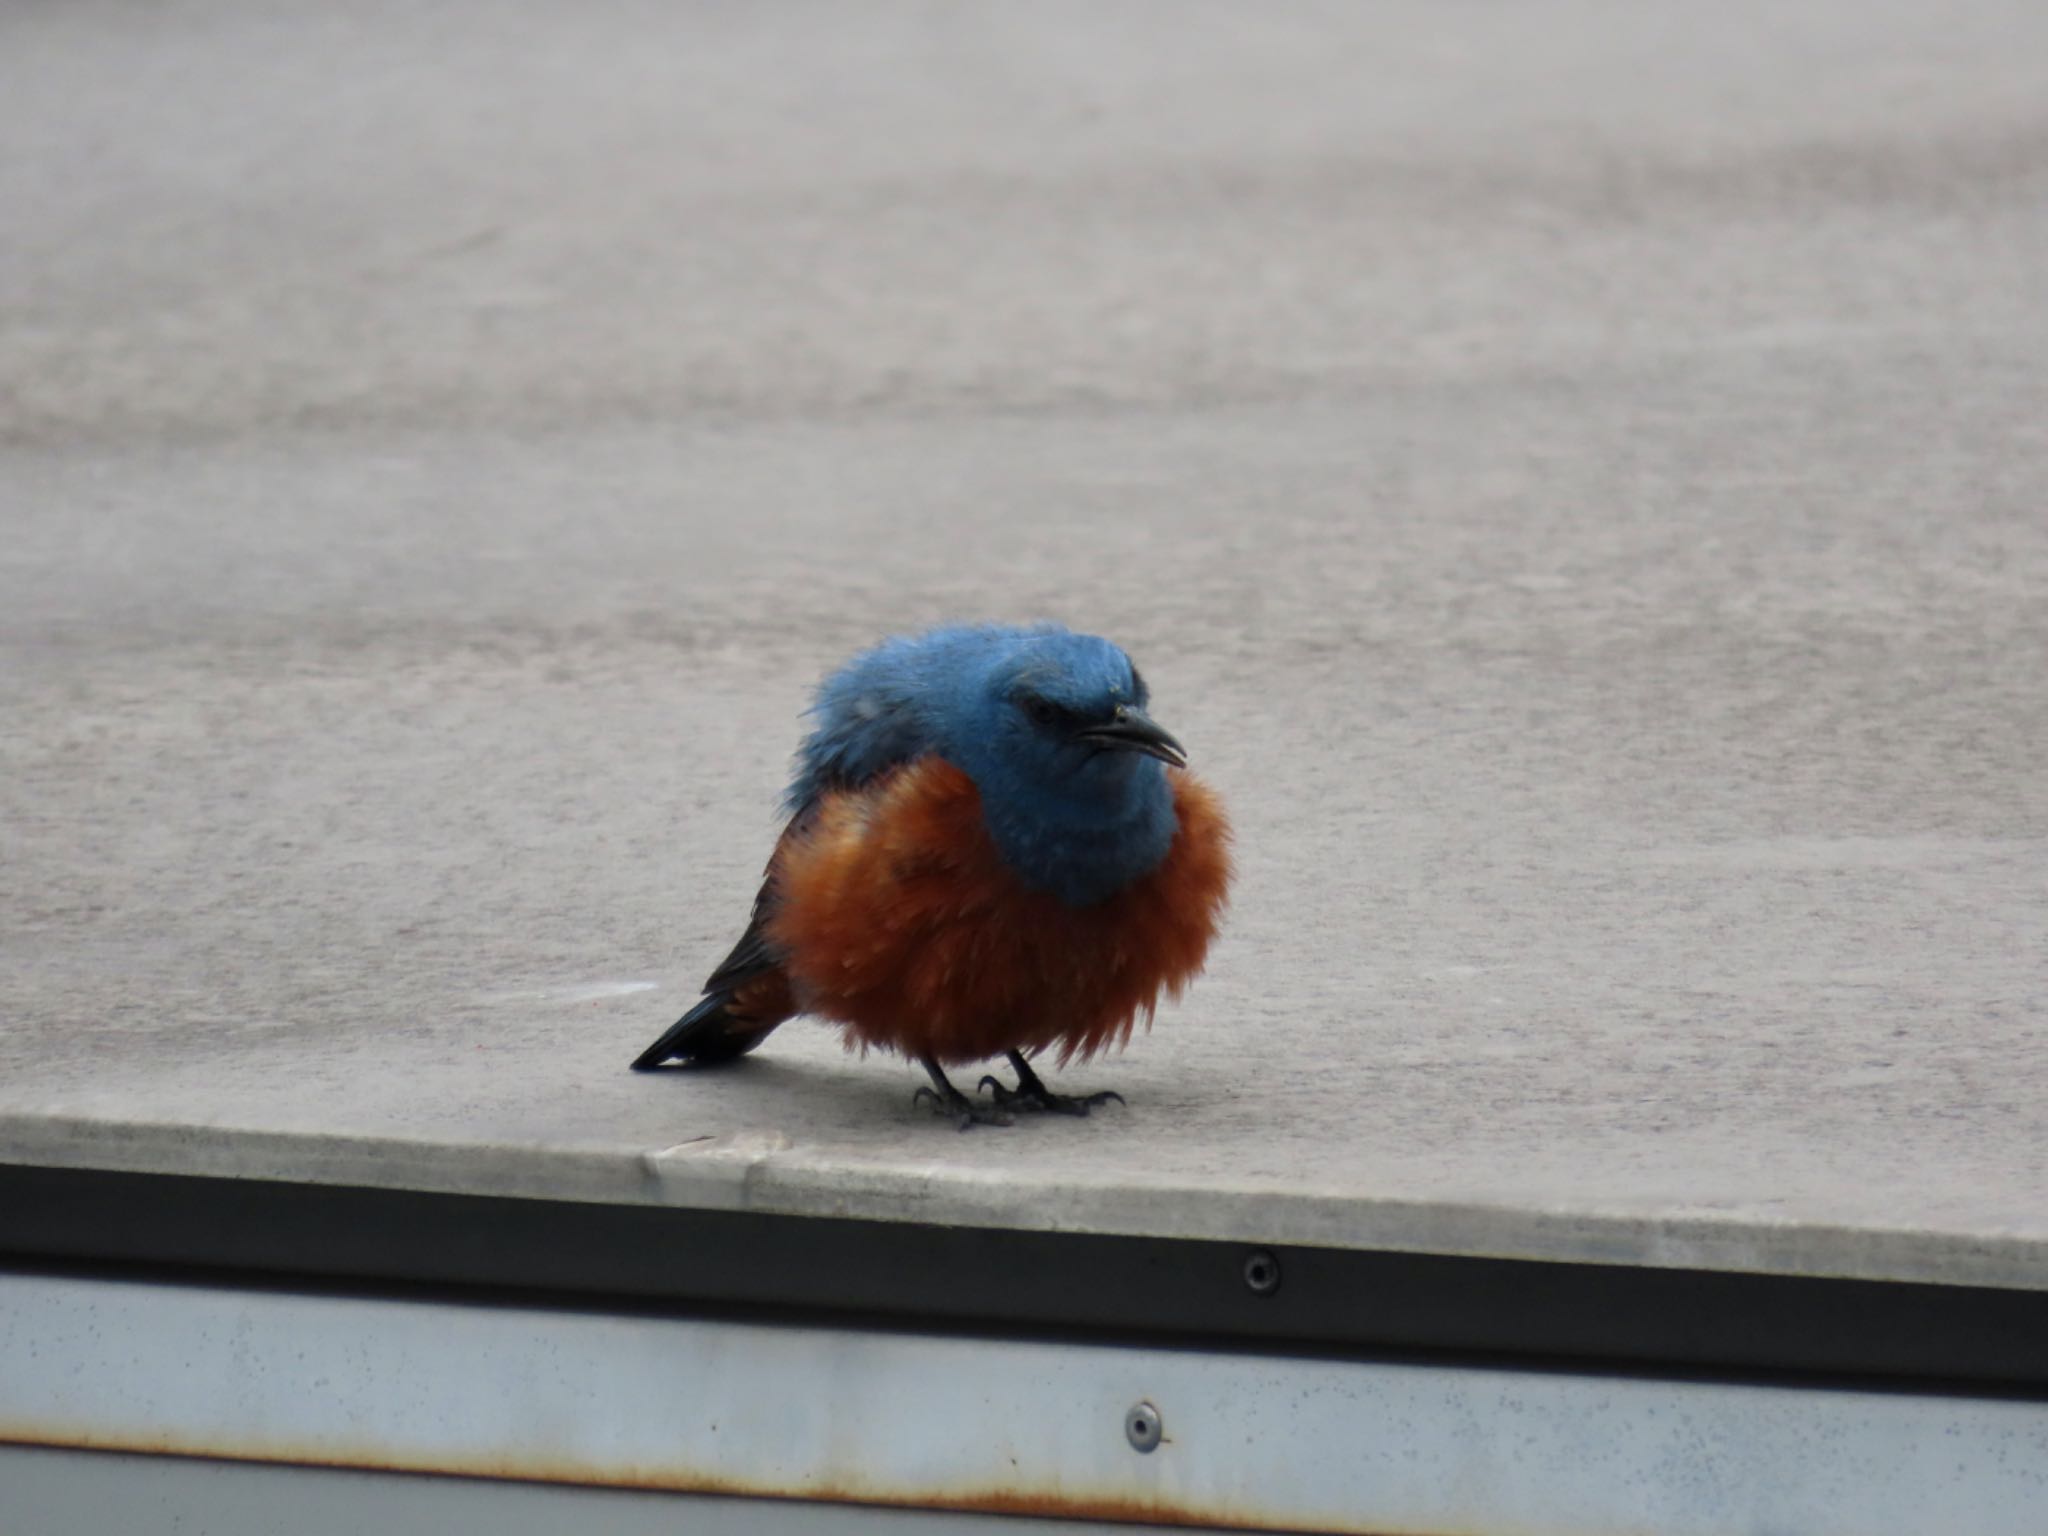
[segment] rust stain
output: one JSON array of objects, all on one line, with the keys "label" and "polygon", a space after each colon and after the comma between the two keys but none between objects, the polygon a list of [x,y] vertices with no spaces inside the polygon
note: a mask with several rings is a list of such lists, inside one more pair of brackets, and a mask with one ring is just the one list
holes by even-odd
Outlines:
[{"label": "rust stain", "polygon": [[786,1487],[760,1486],[682,1468],[597,1468],[545,1459],[450,1458],[432,1463],[370,1450],[276,1444],[240,1448],[168,1435],[59,1435],[24,1425],[0,1423],[0,1445],[168,1456],[231,1462],[630,1490],[891,1507],[1222,1530],[1296,1532],[1308,1536],[1479,1536],[1475,1529],[1368,1527],[1350,1524],[1303,1523],[1303,1519],[1241,1509],[1202,1509],[1172,1502],[1115,1495],[1014,1490],[894,1489],[821,1481]]}]

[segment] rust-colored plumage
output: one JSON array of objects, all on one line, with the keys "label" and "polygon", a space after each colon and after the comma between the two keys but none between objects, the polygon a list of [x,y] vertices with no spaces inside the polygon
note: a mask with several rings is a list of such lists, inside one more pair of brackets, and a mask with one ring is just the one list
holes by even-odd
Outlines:
[{"label": "rust-colored plumage", "polygon": [[987,832],[976,786],[960,769],[934,757],[902,767],[872,789],[827,797],[811,823],[786,837],[770,870],[776,905],[766,935],[787,958],[782,969],[802,1010],[841,1023],[848,1043],[957,1065],[1015,1050],[1027,1056],[1052,1049],[1061,1063],[1125,1041],[1141,1015],[1148,1023],[1160,992],[1175,996],[1199,972],[1222,915],[1230,874],[1227,821],[1213,794],[1186,770],[1170,771],[1179,830],[1159,867],[1093,907],[1073,908],[1020,884]]}]

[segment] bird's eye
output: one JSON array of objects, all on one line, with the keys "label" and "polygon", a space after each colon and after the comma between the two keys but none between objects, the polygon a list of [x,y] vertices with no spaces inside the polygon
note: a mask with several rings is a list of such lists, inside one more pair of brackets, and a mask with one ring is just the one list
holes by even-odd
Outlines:
[{"label": "bird's eye", "polygon": [[1063,713],[1058,705],[1043,696],[1031,695],[1023,701],[1026,712],[1034,723],[1043,726],[1050,726],[1060,719]]}]

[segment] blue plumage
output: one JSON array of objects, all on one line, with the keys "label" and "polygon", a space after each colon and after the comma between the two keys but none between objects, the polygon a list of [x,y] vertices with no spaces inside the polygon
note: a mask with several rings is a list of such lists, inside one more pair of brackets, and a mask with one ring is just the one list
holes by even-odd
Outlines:
[{"label": "blue plumage", "polygon": [[1026,628],[987,625],[943,628],[889,640],[855,658],[821,685],[812,713],[818,723],[801,747],[787,802],[795,814],[828,789],[857,786],[925,754],[936,754],[966,772],[979,789],[988,826],[1006,862],[1025,884],[1078,908],[1094,904],[1158,867],[1177,829],[1173,797],[1161,763],[1181,761],[1178,746],[1144,714],[1148,691],[1124,651],[1107,641],[1048,624]]}]

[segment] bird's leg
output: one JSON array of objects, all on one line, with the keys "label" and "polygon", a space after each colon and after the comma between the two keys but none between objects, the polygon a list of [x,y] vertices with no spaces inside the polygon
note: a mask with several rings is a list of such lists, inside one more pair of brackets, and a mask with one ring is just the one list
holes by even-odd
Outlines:
[{"label": "bird's leg", "polygon": [[979,1086],[993,1091],[995,1102],[998,1106],[1084,1116],[1095,1106],[1112,1101],[1122,1105],[1126,1101],[1115,1091],[1102,1091],[1088,1095],[1066,1095],[1055,1093],[1046,1086],[1019,1052],[1013,1050],[1005,1053],[1017,1075],[1017,1087],[1013,1091],[993,1076],[984,1076]]},{"label": "bird's leg", "polygon": [[1000,1105],[983,1106],[963,1095],[947,1078],[934,1058],[926,1054],[920,1059],[932,1081],[932,1086],[918,1088],[913,1099],[914,1104],[930,1099],[935,1113],[955,1117],[962,1132],[977,1124],[1006,1125],[1013,1123],[1012,1118]]}]

